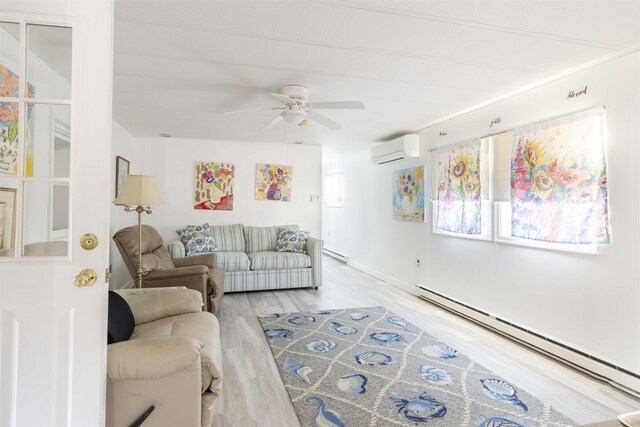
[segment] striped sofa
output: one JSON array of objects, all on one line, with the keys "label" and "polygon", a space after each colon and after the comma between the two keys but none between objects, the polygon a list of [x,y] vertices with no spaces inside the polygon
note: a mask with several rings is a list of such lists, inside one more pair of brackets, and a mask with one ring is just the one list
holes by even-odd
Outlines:
[{"label": "striped sofa", "polygon": [[[243,226],[241,223],[232,225],[210,226],[216,245],[216,266],[225,271],[224,287],[226,292],[236,292],[313,287],[317,289],[322,283],[322,259],[323,241],[312,237],[307,240],[306,253],[275,252],[278,227],[299,230],[297,225],[262,227]],[[172,258],[185,258],[185,248],[180,240],[174,240],[167,245]]]}]

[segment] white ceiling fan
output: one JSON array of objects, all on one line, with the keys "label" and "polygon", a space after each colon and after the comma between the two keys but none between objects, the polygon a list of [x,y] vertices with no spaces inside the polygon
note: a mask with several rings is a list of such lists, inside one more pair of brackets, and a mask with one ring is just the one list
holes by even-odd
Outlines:
[{"label": "white ceiling fan", "polygon": [[[309,89],[301,85],[288,85],[280,88],[278,93],[270,93],[271,96],[277,99],[284,105],[279,107],[267,108],[265,109],[280,110],[277,116],[267,123],[261,130],[266,130],[271,128],[284,119],[288,123],[302,126],[306,125],[308,120],[313,121],[329,129],[334,130],[340,129],[342,125],[316,111],[322,109],[365,109],[364,104],[358,101],[344,101],[309,103],[308,100]],[[264,109],[252,109],[229,112],[224,114],[230,114],[241,113],[260,110]]]}]

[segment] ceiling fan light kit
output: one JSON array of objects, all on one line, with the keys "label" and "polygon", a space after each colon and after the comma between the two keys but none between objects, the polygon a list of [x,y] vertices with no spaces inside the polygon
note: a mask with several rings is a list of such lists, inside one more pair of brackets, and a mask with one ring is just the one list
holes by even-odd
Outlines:
[{"label": "ceiling fan light kit", "polygon": [[302,109],[299,105],[295,105],[290,107],[282,113],[284,116],[286,123],[293,124],[297,125],[306,119],[307,112]]},{"label": "ceiling fan light kit", "polygon": [[[261,129],[268,130],[284,119],[286,123],[295,125],[304,126],[308,125],[308,121],[313,121],[331,130],[337,130],[341,128],[341,124],[317,112],[320,109],[365,109],[364,105],[358,101],[337,101],[321,102],[313,104],[309,103],[309,90],[306,86],[298,85],[285,85],[279,89],[278,93],[270,93],[271,96],[279,101],[284,105],[280,107],[273,107],[273,109],[281,111]],[[243,110],[226,113],[229,114],[259,110],[263,109],[253,109],[249,110]]]}]

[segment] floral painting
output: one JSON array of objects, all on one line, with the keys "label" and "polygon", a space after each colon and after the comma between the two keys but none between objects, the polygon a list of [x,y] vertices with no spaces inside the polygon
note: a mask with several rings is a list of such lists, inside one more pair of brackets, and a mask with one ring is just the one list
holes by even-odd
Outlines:
[{"label": "floral painting", "polygon": [[[19,96],[19,77],[9,69],[0,64],[0,97],[11,97],[16,98],[16,102],[0,102],[0,173],[17,175],[18,167],[18,136],[19,110],[17,97]],[[33,104],[27,104],[27,119],[26,136],[28,141],[32,141],[33,135]],[[27,145],[25,176],[33,176],[33,143]],[[31,84],[27,84],[28,97],[33,98],[35,93],[34,88]]]},{"label": "floral painting", "polygon": [[462,234],[481,234],[481,194],[480,171],[480,139],[475,139],[470,141],[438,150],[438,180],[437,195],[436,228],[445,231]]},{"label": "floral painting", "polygon": [[605,244],[610,242],[606,164],[602,109],[597,109],[515,130],[511,172],[512,236],[521,238],[558,243],[587,244]]},{"label": "floral painting", "polygon": [[196,162],[196,172],[194,200],[194,209],[211,210],[233,210],[234,184],[234,176],[235,166],[230,163],[206,162]]},{"label": "floral painting", "polygon": [[287,202],[291,202],[292,170],[291,166],[267,164],[257,164],[256,168],[255,189],[255,200],[267,200]]},{"label": "floral painting", "polygon": [[425,216],[424,167],[419,167],[397,170],[393,172],[393,219],[403,221],[424,222]]}]

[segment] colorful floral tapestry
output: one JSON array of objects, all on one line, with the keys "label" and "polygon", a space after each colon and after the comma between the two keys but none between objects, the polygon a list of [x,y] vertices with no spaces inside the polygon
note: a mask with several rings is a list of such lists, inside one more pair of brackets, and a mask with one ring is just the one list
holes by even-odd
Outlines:
[{"label": "colorful floral tapestry", "polygon": [[425,216],[424,171],[424,166],[397,170],[393,172],[393,219],[403,221],[424,222]]},{"label": "colorful floral tapestry", "polygon": [[481,194],[480,171],[480,139],[476,139],[438,150],[438,178],[436,228],[442,230],[455,233],[472,235],[482,233],[481,220]]},{"label": "colorful floral tapestry", "polygon": [[213,210],[233,210],[234,173],[235,167],[232,163],[203,162],[196,162],[195,196],[194,209]]},{"label": "colorful floral tapestry", "polygon": [[255,197],[256,200],[266,200],[287,202],[291,202],[292,167],[290,166],[267,164],[256,164]]},{"label": "colorful floral tapestry", "polygon": [[610,242],[605,150],[602,109],[596,109],[520,128],[515,130],[511,170],[512,236],[521,238],[558,243],[583,244],[605,244]]},{"label": "colorful floral tapestry", "polygon": [[[16,98],[16,102],[0,102],[0,173],[17,175],[18,164],[17,162],[19,147],[18,137],[19,109],[18,103],[19,89],[19,77],[9,69],[0,64],[0,97]],[[27,141],[33,141],[33,104],[27,104],[27,126],[25,130]],[[27,158],[25,176],[33,176],[33,143],[27,144],[26,157]],[[34,87],[28,83],[27,85],[28,97],[33,99],[35,92]]]}]

